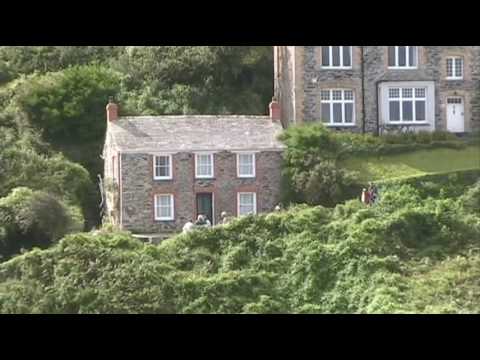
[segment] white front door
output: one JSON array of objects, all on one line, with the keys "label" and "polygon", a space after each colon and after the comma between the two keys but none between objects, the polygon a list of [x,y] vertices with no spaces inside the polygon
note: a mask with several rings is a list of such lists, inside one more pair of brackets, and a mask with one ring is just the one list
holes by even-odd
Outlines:
[{"label": "white front door", "polygon": [[447,97],[447,129],[449,132],[460,133],[465,132],[464,125],[464,107],[463,98],[459,97]]}]

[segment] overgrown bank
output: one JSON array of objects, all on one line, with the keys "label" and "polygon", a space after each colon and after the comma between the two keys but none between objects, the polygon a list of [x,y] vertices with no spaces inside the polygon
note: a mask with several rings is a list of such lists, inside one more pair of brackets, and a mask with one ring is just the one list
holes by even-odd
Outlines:
[{"label": "overgrown bank", "polygon": [[107,231],[96,234],[81,234],[68,236],[57,245],[47,250],[34,250],[0,265],[0,313],[248,313],[401,313],[405,312],[462,313],[475,313],[480,311],[478,278],[480,258],[480,182],[460,196],[453,198],[439,189],[425,188],[421,191],[408,185],[390,187],[375,207],[365,207],[357,199],[332,208],[299,206],[284,212],[240,219],[227,226],[177,236],[158,246],[142,244],[126,234]]}]

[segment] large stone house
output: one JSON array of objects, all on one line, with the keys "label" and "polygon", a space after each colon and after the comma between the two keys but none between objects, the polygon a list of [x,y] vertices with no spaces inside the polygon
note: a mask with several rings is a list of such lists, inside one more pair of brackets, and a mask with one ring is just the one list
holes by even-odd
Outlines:
[{"label": "large stone house", "polygon": [[118,117],[118,104],[111,102],[107,106],[107,133],[103,152],[104,164],[104,202],[107,217],[122,228],[138,234],[164,235],[180,231],[185,223],[196,218],[198,214],[206,215],[213,224],[219,223],[221,212],[225,211],[231,216],[272,211],[280,200],[281,159],[283,146],[276,137],[282,132],[278,102],[270,103],[270,116],[194,116]]},{"label": "large stone house", "polygon": [[275,46],[274,51],[275,95],[281,105],[282,121],[284,126],[294,123],[321,121],[331,128],[359,132],[382,133],[391,129],[433,130],[444,130],[457,133],[462,133],[480,129],[480,46]]}]

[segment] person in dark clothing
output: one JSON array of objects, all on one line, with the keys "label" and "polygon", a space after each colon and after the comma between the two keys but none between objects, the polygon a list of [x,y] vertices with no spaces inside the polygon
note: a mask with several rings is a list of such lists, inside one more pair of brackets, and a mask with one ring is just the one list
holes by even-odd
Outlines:
[{"label": "person in dark clothing", "polygon": [[377,202],[378,198],[378,190],[375,184],[371,182],[370,181],[368,190],[369,194],[370,202],[371,204],[375,204]]}]

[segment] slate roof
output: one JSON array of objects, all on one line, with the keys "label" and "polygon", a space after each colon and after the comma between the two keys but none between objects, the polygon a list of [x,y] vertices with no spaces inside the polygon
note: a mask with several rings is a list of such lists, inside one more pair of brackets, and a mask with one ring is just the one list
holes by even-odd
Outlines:
[{"label": "slate roof", "polygon": [[149,116],[121,117],[116,121],[109,123],[109,134],[117,150],[127,152],[140,152],[145,151],[156,152],[203,151],[218,151],[227,150],[231,151],[252,150],[281,150],[285,147],[276,137],[283,131],[280,123],[272,121],[269,116],[209,116],[184,115],[180,116]]}]

